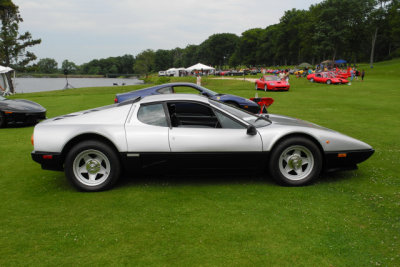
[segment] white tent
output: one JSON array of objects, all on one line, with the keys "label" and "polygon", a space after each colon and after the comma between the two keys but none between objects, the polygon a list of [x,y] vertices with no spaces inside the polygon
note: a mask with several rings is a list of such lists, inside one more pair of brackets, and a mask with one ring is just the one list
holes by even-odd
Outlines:
[{"label": "white tent", "polygon": [[[5,73],[7,73],[11,71],[14,71],[13,69],[9,67],[5,67],[0,65],[0,94],[7,95],[11,94],[10,93],[10,87],[7,79]],[[15,72],[14,73],[14,80],[15,78]]]},{"label": "white tent", "polygon": [[0,65],[0,73],[6,73],[12,71],[13,71],[13,69],[9,67],[5,67]]},{"label": "white tent", "polygon": [[185,68],[171,68],[166,71],[167,75],[168,76],[172,76],[179,77],[181,73],[183,73],[185,70]]},{"label": "white tent", "polygon": [[214,68],[210,66],[205,65],[201,63],[198,63],[190,67],[186,68],[186,71],[191,72],[195,70],[201,71],[199,70],[208,71],[215,71],[215,68]]}]

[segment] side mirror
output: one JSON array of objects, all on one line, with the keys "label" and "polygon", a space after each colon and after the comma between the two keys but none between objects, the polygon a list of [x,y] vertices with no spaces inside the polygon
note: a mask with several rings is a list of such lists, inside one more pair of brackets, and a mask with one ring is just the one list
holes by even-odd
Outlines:
[{"label": "side mirror", "polygon": [[247,135],[256,135],[257,133],[257,131],[255,127],[256,126],[250,125],[247,127]]}]

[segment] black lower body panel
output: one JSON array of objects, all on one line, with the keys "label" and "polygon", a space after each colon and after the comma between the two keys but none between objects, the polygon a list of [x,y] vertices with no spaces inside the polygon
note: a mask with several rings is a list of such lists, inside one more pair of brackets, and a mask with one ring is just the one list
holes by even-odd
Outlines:
[{"label": "black lower body panel", "polygon": [[33,160],[38,163],[41,164],[42,169],[49,170],[63,171],[63,159],[60,153],[56,153],[42,152],[32,151],[31,154]]},{"label": "black lower body panel", "polygon": [[372,148],[367,150],[347,151],[325,152],[325,163],[324,167],[325,171],[348,170],[352,169],[356,169],[358,164],[366,160],[375,152]]}]

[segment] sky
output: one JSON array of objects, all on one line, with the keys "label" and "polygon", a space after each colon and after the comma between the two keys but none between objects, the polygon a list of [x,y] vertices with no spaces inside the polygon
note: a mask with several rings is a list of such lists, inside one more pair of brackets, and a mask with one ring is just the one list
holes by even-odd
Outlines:
[{"label": "sky", "polygon": [[177,47],[184,48],[190,44],[199,45],[214,33],[233,33],[239,36],[246,30],[254,28],[264,28],[270,25],[278,23],[285,11],[293,8],[300,9],[308,9],[311,4],[321,2],[321,0],[287,0],[283,1],[275,0],[172,0],[163,1],[159,0],[118,0],[114,1],[106,0],[70,0],[66,1],[48,0],[12,0],[18,7],[24,21],[20,24],[20,32],[29,31],[33,37],[42,39],[42,43],[27,50],[34,52],[38,58],[53,58],[61,65],[62,61],[66,59],[80,65],[94,59],[121,56],[125,54],[136,55],[146,49],[172,49]]}]

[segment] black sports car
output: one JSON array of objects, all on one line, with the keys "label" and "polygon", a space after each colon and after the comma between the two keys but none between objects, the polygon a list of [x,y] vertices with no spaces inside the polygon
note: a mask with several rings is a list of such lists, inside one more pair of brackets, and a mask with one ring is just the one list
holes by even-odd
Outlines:
[{"label": "black sports car", "polygon": [[46,109],[39,104],[31,101],[22,99],[16,100],[11,100],[0,96],[0,128],[4,127],[8,123],[27,123],[32,124],[37,122],[42,119],[46,119]]}]

